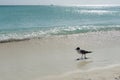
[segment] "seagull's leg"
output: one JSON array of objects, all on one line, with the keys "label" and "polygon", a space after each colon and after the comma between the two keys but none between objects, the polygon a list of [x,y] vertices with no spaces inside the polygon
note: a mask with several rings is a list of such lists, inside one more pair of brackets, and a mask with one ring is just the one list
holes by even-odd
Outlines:
[{"label": "seagull's leg", "polygon": [[84,59],[87,59],[86,54],[84,54]]},{"label": "seagull's leg", "polygon": [[83,59],[83,53],[81,56],[81,59]]}]

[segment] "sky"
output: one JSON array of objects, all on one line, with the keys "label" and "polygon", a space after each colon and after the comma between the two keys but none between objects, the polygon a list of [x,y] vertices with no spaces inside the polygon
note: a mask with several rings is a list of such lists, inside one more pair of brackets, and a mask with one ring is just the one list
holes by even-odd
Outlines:
[{"label": "sky", "polygon": [[52,4],[57,5],[119,5],[120,4],[120,0],[0,0],[0,5],[48,5]]}]

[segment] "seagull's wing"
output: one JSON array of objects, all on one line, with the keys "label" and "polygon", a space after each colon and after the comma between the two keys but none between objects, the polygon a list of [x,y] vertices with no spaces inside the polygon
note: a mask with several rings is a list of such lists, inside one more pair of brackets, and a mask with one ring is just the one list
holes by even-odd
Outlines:
[{"label": "seagull's wing", "polygon": [[92,53],[92,51],[81,50],[80,52],[83,53]]}]

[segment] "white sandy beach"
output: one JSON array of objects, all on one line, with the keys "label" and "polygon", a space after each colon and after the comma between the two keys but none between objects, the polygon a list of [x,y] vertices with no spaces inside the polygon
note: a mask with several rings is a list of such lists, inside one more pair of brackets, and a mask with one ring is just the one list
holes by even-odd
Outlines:
[{"label": "white sandy beach", "polygon": [[[120,49],[119,51],[120,45],[120,32],[118,31],[108,31],[104,32],[94,32],[78,34],[60,36],[56,36],[39,39],[34,39],[27,41],[14,42],[6,43],[1,43],[0,46],[0,80],[118,80],[114,78],[117,78],[120,76],[120,66],[119,68],[120,60]],[[83,49],[90,50],[94,51],[92,52],[94,53],[86,55],[90,58],[88,60],[80,61],[76,61],[76,57],[77,58],[81,56],[76,53],[75,48],[79,46]],[[113,67],[108,67],[110,66],[115,66]]]}]

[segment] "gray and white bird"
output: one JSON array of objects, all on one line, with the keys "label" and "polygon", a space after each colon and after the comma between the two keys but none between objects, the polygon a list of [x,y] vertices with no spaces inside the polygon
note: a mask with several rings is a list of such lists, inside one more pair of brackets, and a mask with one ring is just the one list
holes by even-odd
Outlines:
[{"label": "gray and white bird", "polygon": [[[88,53],[92,53],[92,51],[88,51],[80,49],[80,47],[77,47],[76,50],[79,54],[83,54],[81,55],[81,59],[86,59],[87,59],[86,54]],[[79,58],[76,60],[81,60]],[[84,58],[83,57],[84,55]]]}]

